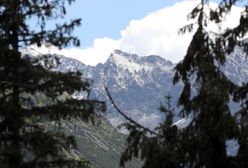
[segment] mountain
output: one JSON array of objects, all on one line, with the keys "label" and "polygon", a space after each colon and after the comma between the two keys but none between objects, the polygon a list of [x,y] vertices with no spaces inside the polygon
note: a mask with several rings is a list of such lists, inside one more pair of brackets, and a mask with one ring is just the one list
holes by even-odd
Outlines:
[{"label": "mountain", "polygon": [[[104,85],[107,86],[115,102],[124,113],[141,124],[152,129],[164,118],[163,114],[159,112],[158,108],[166,102],[165,96],[169,94],[172,98],[170,103],[175,110],[176,115],[180,110],[177,106],[177,100],[182,90],[182,82],[174,86],[172,82],[175,64],[159,56],[153,55],[143,57],[118,50],[115,50],[104,64],[99,64],[95,66],[88,66],[77,60],[59,55],[52,55],[52,57],[56,57],[60,59],[60,64],[52,70],[65,72],[68,71],[79,71],[83,73],[83,77],[92,81],[91,87],[92,87],[90,97],[106,102],[107,106],[107,113],[104,115],[103,124],[98,127],[88,125],[79,121],[68,122],[63,126],[67,131],[76,136],[79,146],[78,152],[84,157],[91,161],[95,167],[105,167],[102,165],[107,165],[107,167],[118,167],[118,160],[126,137],[115,130],[112,126],[116,127],[121,123],[125,121],[112,107],[105,92]],[[241,48],[237,47],[231,55],[227,57],[227,61],[225,65],[220,67],[229,79],[240,85],[244,82],[248,82],[248,74],[247,59]],[[180,120],[175,123],[184,127],[187,123],[187,119]],[[230,101],[231,108],[236,111],[239,105]],[[140,167],[140,162],[135,162],[128,167]],[[86,96],[78,92],[75,96],[81,97]],[[118,130],[124,132],[126,130]]]},{"label": "mountain", "polygon": [[[124,52],[119,50],[115,50],[104,64],[99,64],[95,66],[88,66],[75,59],[59,56],[61,63],[57,68],[57,70],[64,71],[79,71],[83,73],[85,78],[92,80],[92,89],[90,97],[98,99],[107,102],[107,113],[105,117],[108,119],[113,126],[117,126],[125,120],[112,108],[104,89],[104,84],[107,86],[115,102],[122,111],[130,117],[149,128],[154,128],[164,117],[157,108],[166,103],[165,95],[171,95],[171,104],[177,114],[179,110],[177,106],[177,101],[182,89],[182,83],[173,86],[172,80],[174,75],[174,70],[175,64],[159,56],[154,55],[146,56],[141,56]],[[225,65],[220,67],[225,74],[233,81],[237,84],[241,85],[243,83],[248,81],[248,75],[247,58],[241,48],[236,47],[233,53],[227,57],[227,61]]]},{"label": "mountain", "polygon": [[[101,118],[99,124],[98,122],[96,126],[90,123],[86,123],[78,119],[72,119],[68,121],[63,119],[58,127],[58,123],[47,121],[41,123],[47,130],[58,131],[62,131],[68,135],[72,135],[76,138],[78,148],[71,151],[64,151],[67,157],[77,159],[83,158],[87,160],[92,164],[94,168],[115,168],[119,167],[119,162],[121,154],[125,148],[126,135],[121,134],[118,130],[111,125],[107,119]],[[86,69],[90,72],[91,68],[75,60],[66,58],[66,57],[55,55],[48,55],[45,60],[49,62],[49,66],[50,65],[57,67],[51,70],[53,71],[78,71],[79,68],[81,72]],[[25,54],[27,55],[23,55],[23,59],[27,59],[34,64],[40,64],[45,66],[46,63],[41,59],[30,54],[29,55]],[[135,159],[128,163],[127,167],[133,168],[137,168],[141,167],[141,162]],[[46,97],[39,95],[40,96],[35,98],[39,101],[31,103],[38,103],[41,105],[45,105],[47,102]],[[61,63],[58,67],[56,61],[58,57]],[[80,93],[79,92],[76,96],[86,96]]]},{"label": "mountain", "polygon": [[142,124],[150,128],[154,128],[161,120],[163,116],[158,109],[161,104],[165,103],[165,99],[164,96],[168,95],[172,96],[172,104],[176,105],[176,101],[181,91],[181,84],[174,86],[172,82],[174,65],[171,61],[166,60],[159,56],[153,55],[142,57],[135,54],[126,53],[119,50],[115,50],[104,64],[99,64],[95,66],[87,66],[75,59],[59,56],[61,63],[56,69],[60,71],[79,71],[83,73],[85,78],[92,80],[92,90],[90,96],[91,98],[95,98],[107,102],[107,113],[105,117],[109,120],[112,125],[116,126],[123,122],[123,118],[114,110],[109,102],[108,98],[104,89],[104,83],[107,86],[115,102],[125,114]]}]

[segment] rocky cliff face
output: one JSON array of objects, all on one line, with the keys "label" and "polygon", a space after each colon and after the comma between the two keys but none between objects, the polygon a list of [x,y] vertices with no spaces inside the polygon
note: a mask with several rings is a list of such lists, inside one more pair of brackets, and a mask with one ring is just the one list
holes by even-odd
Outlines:
[{"label": "rocky cliff face", "polygon": [[110,121],[112,125],[116,126],[123,122],[123,118],[112,108],[106,95],[104,88],[104,83],[107,86],[114,100],[121,110],[129,116],[147,127],[154,128],[163,117],[158,109],[165,101],[164,95],[165,96],[169,94],[173,97],[172,104],[176,105],[176,101],[181,91],[181,84],[174,86],[172,82],[174,65],[173,63],[158,56],[154,55],[143,57],[133,54],[126,53],[119,50],[115,50],[104,64],[99,64],[94,67],[85,65],[79,61],[61,56],[58,56],[62,62],[56,69],[62,71],[76,71],[78,70],[84,74],[84,76],[92,81],[92,86],[91,97],[107,102],[108,108],[106,118]]},{"label": "rocky cliff face", "polygon": [[[106,118],[115,126],[123,122],[123,118],[113,109],[106,95],[104,88],[104,83],[107,86],[114,100],[121,110],[130,117],[142,124],[150,128],[154,128],[163,118],[163,115],[159,112],[158,108],[166,102],[164,96],[169,95],[172,97],[171,103],[176,113],[178,112],[177,101],[182,89],[182,84],[173,85],[172,81],[174,74],[173,70],[175,65],[171,62],[159,56],[154,55],[141,57],[135,54],[126,53],[119,50],[115,50],[104,64],[99,64],[95,66],[88,66],[74,59],[58,56],[61,60],[61,64],[56,69],[62,71],[76,71],[78,70],[84,74],[84,76],[92,81],[92,86],[91,97],[107,102],[108,108]],[[248,81],[248,73],[247,58],[244,54],[241,49],[237,47],[231,55],[227,57],[227,63],[221,67],[227,76],[237,84],[241,85],[243,83]]]}]

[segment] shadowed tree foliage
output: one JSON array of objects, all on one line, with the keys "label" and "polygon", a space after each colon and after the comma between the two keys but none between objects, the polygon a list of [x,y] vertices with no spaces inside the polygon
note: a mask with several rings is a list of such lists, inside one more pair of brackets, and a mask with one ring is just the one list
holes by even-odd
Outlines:
[{"label": "shadowed tree foliage", "polygon": [[[2,168],[42,168],[49,167],[53,168],[60,167],[85,167],[89,166],[89,162],[82,160],[74,160],[73,157],[65,157],[65,151],[70,151],[76,149],[76,143],[73,137],[67,136],[60,132],[54,132],[44,129],[44,122],[54,121],[58,122],[62,119],[69,119],[72,117],[77,117],[85,121],[94,121],[94,117],[105,109],[104,104],[96,100],[82,99],[77,99],[73,98],[73,94],[80,91],[88,93],[90,89],[89,81],[82,81],[81,74],[69,72],[63,73],[52,71],[53,63],[59,63],[55,59],[51,63],[48,55],[34,59],[28,57],[22,58],[20,51],[22,48],[35,43],[39,46],[42,44],[50,44],[61,48],[70,45],[79,45],[79,40],[71,34],[75,26],[80,26],[80,19],[72,20],[71,22],[62,24],[56,24],[53,29],[47,29],[45,22],[58,19],[66,15],[65,5],[70,4],[75,0],[1,0],[0,3],[0,164]],[[31,20],[37,22],[34,29],[29,25]]]},{"label": "shadowed tree foliage", "polygon": [[[149,132],[133,123],[127,123],[126,126],[130,132],[128,139],[128,145],[122,156],[120,164],[122,166],[133,157],[141,158],[144,162],[143,168],[162,168],[160,167],[176,168],[180,167],[211,168],[223,167],[242,168],[248,167],[248,96],[248,83],[238,86],[228,79],[220,69],[226,62],[226,58],[231,56],[230,53],[234,50],[235,46],[239,46],[244,49],[244,53],[247,53],[247,44],[243,39],[248,30],[248,5],[243,0],[244,8],[239,20],[239,25],[232,29],[227,29],[222,33],[212,33],[207,30],[207,25],[212,22],[216,24],[221,23],[225,16],[232,10],[232,6],[241,1],[235,0],[222,0],[216,10],[209,8],[207,0],[202,0],[192,11],[188,17],[196,20],[196,23],[188,25],[180,29],[182,33],[193,30],[196,26],[196,31],[189,46],[186,54],[184,58],[175,68],[174,84],[182,80],[184,85],[178,104],[183,108],[179,115],[182,117],[192,116],[192,120],[186,128],[177,128],[173,123],[173,112],[169,106],[161,107],[161,111],[166,113],[166,121],[157,127],[157,134],[149,134]],[[227,153],[227,147],[226,142],[229,140],[237,141],[238,147],[237,155],[229,156]],[[240,110],[232,114],[228,105],[230,101],[243,102],[240,106]]]}]

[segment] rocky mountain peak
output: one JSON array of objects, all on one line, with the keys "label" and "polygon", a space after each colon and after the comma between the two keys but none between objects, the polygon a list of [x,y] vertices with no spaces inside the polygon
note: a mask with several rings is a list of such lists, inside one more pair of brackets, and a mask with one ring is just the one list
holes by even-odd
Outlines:
[{"label": "rocky mountain peak", "polygon": [[165,59],[161,57],[156,55],[144,56],[138,56],[138,55],[125,52],[124,52],[120,50],[114,50],[114,51],[110,56],[106,63],[107,64],[113,64],[117,66],[129,71],[132,73],[143,71],[150,71],[154,69],[154,68],[158,68],[162,70],[171,70],[173,67],[174,66],[172,62]]}]

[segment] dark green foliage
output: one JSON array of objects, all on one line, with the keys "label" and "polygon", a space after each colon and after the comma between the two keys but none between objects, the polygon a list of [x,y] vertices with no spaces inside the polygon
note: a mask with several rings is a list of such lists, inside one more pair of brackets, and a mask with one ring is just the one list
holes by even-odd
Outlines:
[{"label": "dark green foliage", "polygon": [[177,127],[173,123],[173,114],[170,108],[170,96],[167,97],[168,105],[168,109],[164,107],[161,107],[161,112],[165,113],[166,117],[165,121],[158,126],[156,130],[157,133],[152,133],[144,129],[139,127],[134,123],[126,123],[125,126],[130,132],[129,136],[127,140],[128,141],[128,145],[126,149],[123,153],[120,162],[120,166],[124,167],[126,162],[132,160],[133,157],[139,158],[144,161],[143,168],[162,167],[167,167],[171,168],[176,167],[174,168],[183,167],[185,161],[181,160],[184,153],[182,150],[183,145],[183,135],[178,133],[179,131]]},{"label": "dark green foliage", "polygon": [[[173,125],[173,116],[172,111],[168,105],[168,108],[162,107],[161,110],[166,112],[166,119],[164,123],[157,127],[158,134],[151,135],[147,135],[148,132],[132,123],[128,123],[127,127],[130,131],[127,148],[121,159],[121,166],[133,157],[141,158],[144,162],[144,168],[166,167],[170,168],[177,167],[204,167],[208,168],[227,167],[236,167],[243,168],[248,167],[248,105],[248,101],[247,97],[248,91],[248,85],[238,86],[228,79],[220,69],[220,65],[224,65],[227,58],[237,45],[241,46],[247,54],[247,45],[241,40],[248,31],[248,9],[246,5],[240,18],[240,22],[238,26],[232,29],[228,29],[220,34],[213,34],[208,32],[206,28],[209,22],[221,23],[224,17],[238,1],[232,0],[226,0],[221,2],[217,9],[206,10],[208,4],[208,0],[202,0],[192,11],[188,17],[197,20],[196,25],[197,29],[189,46],[186,54],[182,62],[178,63],[175,69],[174,83],[181,81],[185,84],[178,102],[183,108],[179,116],[192,116],[192,120],[186,128],[180,129]],[[228,156],[226,149],[226,140],[237,140],[239,145],[238,154],[235,156]],[[230,101],[243,102],[240,107],[240,111],[236,112],[235,115],[231,114],[228,104]],[[195,25],[191,24],[182,28],[180,32],[184,33],[192,30]],[[210,18],[206,17],[209,15],[205,12],[209,12]],[[193,90],[197,92],[192,94]]]},{"label": "dark green foliage", "polygon": [[[79,40],[75,37],[71,36],[74,27],[80,25],[80,19],[74,20],[68,24],[57,25],[53,30],[46,30],[46,21],[64,16],[66,12],[64,7],[65,3],[72,3],[74,0],[1,0],[0,3],[0,165],[4,168],[37,168],[52,167],[50,168],[63,167],[87,167],[90,165],[87,161],[74,159],[66,156],[64,151],[69,151],[77,147],[74,138],[70,136],[65,136],[63,133],[46,130],[43,126],[43,121],[54,121],[58,122],[62,119],[69,119],[73,117],[79,118],[85,121],[94,121],[94,117],[105,109],[104,104],[96,100],[81,99],[79,100],[72,97],[75,92],[80,91],[88,93],[90,89],[90,84],[86,81],[81,81],[81,73],[63,73],[51,71],[53,63],[49,62],[49,56],[39,57],[42,59],[34,62],[27,58],[23,59],[21,57],[20,49],[29,45],[35,43],[39,46],[43,43],[51,44],[61,48],[70,44],[79,45]],[[29,25],[29,19],[38,19],[37,26],[33,31]]]}]

